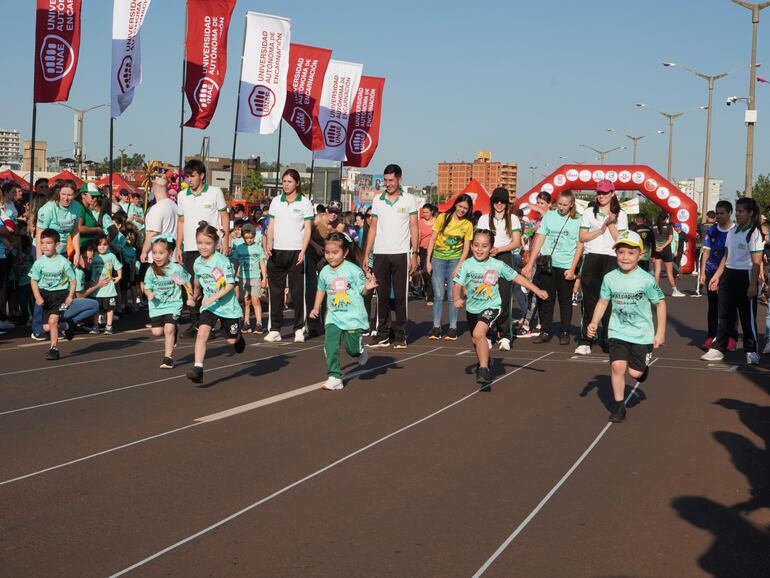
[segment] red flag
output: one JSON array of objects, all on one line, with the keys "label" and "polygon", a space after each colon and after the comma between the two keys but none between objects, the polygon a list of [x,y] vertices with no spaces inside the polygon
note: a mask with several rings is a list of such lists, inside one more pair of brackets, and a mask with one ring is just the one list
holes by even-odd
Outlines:
[{"label": "red flag", "polygon": [[230,20],[236,0],[188,0],[188,13],[187,20],[185,93],[191,109],[191,117],[185,122],[185,126],[202,129],[206,128],[212,119],[216,109],[219,93],[226,75],[227,38]]},{"label": "red flag", "polygon": [[287,75],[287,88],[288,92],[282,117],[293,127],[304,146],[310,150],[319,150],[324,148],[323,133],[319,125],[318,117],[324,77],[332,54],[331,50],[291,43],[290,47],[289,68]]},{"label": "red flag", "polygon": [[79,52],[81,0],[37,0],[36,23],[34,101],[40,103],[66,101],[76,72]]},{"label": "red flag", "polygon": [[362,76],[357,91],[350,114],[347,131],[348,137],[346,141],[346,159],[345,166],[360,167],[367,167],[373,156],[378,145],[382,103],[382,95],[385,79],[376,77]]}]

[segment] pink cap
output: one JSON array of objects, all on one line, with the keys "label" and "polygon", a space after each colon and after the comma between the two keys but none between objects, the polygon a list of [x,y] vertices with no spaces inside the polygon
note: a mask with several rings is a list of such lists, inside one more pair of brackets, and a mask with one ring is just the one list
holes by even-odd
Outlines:
[{"label": "pink cap", "polygon": [[597,182],[595,190],[598,192],[611,192],[615,191],[615,187],[613,183],[606,179],[604,179]]}]

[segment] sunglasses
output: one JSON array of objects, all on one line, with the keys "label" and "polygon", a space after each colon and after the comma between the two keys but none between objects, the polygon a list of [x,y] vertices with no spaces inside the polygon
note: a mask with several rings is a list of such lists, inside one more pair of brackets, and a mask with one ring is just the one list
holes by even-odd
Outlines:
[{"label": "sunglasses", "polygon": [[602,195],[608,195],[612,194],[612,191],[596,191],[596,194],[597,196]]},{"label": "sunglasses", "polygon": [[493,204],[508,204],[509,202],[509,201],[498,199],[494,201]]}]

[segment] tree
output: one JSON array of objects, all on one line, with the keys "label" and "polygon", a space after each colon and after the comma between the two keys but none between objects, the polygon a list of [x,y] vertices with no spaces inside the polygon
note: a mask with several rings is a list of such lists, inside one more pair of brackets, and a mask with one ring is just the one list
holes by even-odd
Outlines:
[{"label": "tree", "polygon": [[756,202],[757,202],[762,213],[767,213],[770,208],[770,175],[764,175],[760,174],[757,178],[753,186],[752,195]]},{"label": "tree", "polygon": [[248,170],[244,176],[242,186],[242,190],[244,194],[252,194],[261,193],[264,188],[264,182],[261,174],[253,170]]},{"label": "tree", "polygon": [[655,224],[659,215],[663,212],[659,206],[652,202],[645,200],[641,200],[639,207],[639,213],[645,217],[650,224]]}]

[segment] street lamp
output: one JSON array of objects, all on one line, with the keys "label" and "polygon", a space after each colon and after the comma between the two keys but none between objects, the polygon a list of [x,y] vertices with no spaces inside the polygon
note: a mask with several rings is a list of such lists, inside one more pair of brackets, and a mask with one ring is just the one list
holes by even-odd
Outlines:
[{"label": "street lamp", "polygon": [[749,104],[746,118],[747,122],[747,137],[745,179],[745,188],[744,195],[748,197],[752,197],[754,132],[754,125],[756,121],[755,93],[756,83],[756,70],[757,66],[756,59],[758,24],[760,15],[760,11],[770,6],[770,1],[766,1],[758,4],[749,3],[742,0],[731,0],[735,3],[752,11],[752,21],[753,25],[749,91]]},{"label": "street lamp", "polygon": [[70,109],[75,113],[74,117],[75,125],[74,129],[75,151],[75,155],[78,160],[78,172],[79,176],[82,176],[83,166],[83,153],[84,149],[83,136],[84,114],[90,111],[108,105],[106,103],[83,109],[78,109],[64,103],[60,102],[58,104]]},{"label": "street lamp", "polygon": [[630,139],[633,143],[633,159],[632,164],[636,165],[637,161],[637,147],[638,143],[641,139],[645,138],[645,135],[635,136],[630,135],[626,134],[625,136]]},{"label": "street lamp", "polygon": [[124,167],[124,159],[125,151],[133,145],[129,143],[126,147],[117,149],[120,151],[121,156],[120,157],[120,171],[121,175],[123,175]]},{"label": "street lamp", "polygon": [[531,187],[534,187],[535,173],[536,169],[537,171],[538,166],[529,166],[530,173],[531,177]]},{"label": "street lamp", "polygon": [[580,144],[579,146],[589,149],[593,151],[599,155],[598,159],[603,166],[604,162],[604,159],[606,155],[617,150],[623,150],[628,148],[625,146],[620,146],[607,150],[600,150],[584,144]]},{"label": "street lamp", "polygon": [[[679,117],[685,114],[685,112],[671,114],[655,110],[660,114],[668,119],[669,125],[669,142],[668,155],[667,178],[670,182],[672,178],[672,157],[673,135],[673,131],[674,121]],[[645,108],[648,106],[643,103],[635,103],[636,106],[640,108]]]}]

